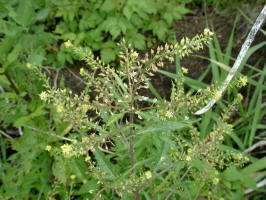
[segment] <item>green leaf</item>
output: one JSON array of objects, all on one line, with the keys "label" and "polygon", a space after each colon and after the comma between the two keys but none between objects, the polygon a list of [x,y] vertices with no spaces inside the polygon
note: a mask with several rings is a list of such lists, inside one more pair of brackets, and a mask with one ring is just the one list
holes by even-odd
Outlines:
[{"label": "green leaf", "polygon": [[262,158],[251,164],[244,168],[242,171],[244,174],[249,174],[265,169],[266,167],[265,162],[266,164],[266,157]]},{"label": "green leaf", "polygon": [[104,1],[104,2],[101,7],[100,10],[102,11],[109,12],[117,8],[116,7],[116,6],[113,1]]},{"label": "green leaf", "polygon": [[109,126],[114,123],[120,119],[124,116],[125,112],[120,113],[116,114],[115,114],[111,116],[107,124],[107,126]]},{"label": "green leaf", "polygon": [[114,60],[115,60],[116,54],[115,55],[115,50],[111,48],[103,48],[103,50],[102,48],[100,52],[101,56],[101,59],[106,63],[108,63]]},{"label": "green leaf", "polygon": [[153,123],[149,124],[147,127],[137,132],[137,134],[152,132],[163,131],[172,131],[183,128],[187,126],[189,126],[188,125],[182,122],[172,121],[159,121],[161,122]]},{"label": "green leaf", "polygon": [[130,20],[131,17],[133,13],[133,10],[131,6],[127,5],[126,5],[123,10],[124,17],[125,15],[127,19]]},{"label": "green leaf", "polygon": [[0,93],[0,98],[4,98],[17,99],[18,98],[17,94],[9,92],[3,92],[5,93]]},{"label": "green leaf", "polygon": [[43,20],[47,18],[49,14],[50,10],[50,8],[45,8],[41,9],[41,10],[37,12],[36,19],[37,20]]},{"label": "green leaf", "polygon": [[33,1],[27,0],[20,0],[18,8],[16,12],[16,16],[13,17],[14,20],[19,24],[25,27],[29,26],[33,21],[34,10],[33,5]]},{"label": "green leaf", "polygon": [[53,174],[58,181],[63,184],[66,184],[67,178],[67,173],[66,175],[67,170],[65,164],[65,163],[62,157],[58,156],[56,156],[55,159],[55,161],[52,168]]},{"label": "green leaf", "polygon": [[112,165],[110,161],[106,159],[105,154],[101,152],[98,148],[96,148],[94,154],[97,161],[97,163],[101,170],[107,173],[107,177],[110,178],[115,178],[114,170],[112,169]]},{"label": "green leaf", "polygon": [[19,42],[9,54],[8,53],[7,62],[3,65],[6,66],[7,66],[12,63],[16,60],[17,60],[18,57],[20,52],[21,46]]}]

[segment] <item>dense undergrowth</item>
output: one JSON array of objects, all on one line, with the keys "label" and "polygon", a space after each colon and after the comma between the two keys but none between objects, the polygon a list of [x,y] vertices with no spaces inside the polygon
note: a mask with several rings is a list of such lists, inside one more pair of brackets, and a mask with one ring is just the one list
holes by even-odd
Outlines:
[{"label": "dense undergrowth", "polygon": [[[187,4],[199,1],[181,1],[131,0],[101,1],[13,0],[0,2],[0,142],[1,150],[0,177],[0,199],[203,199],[261,199],[265,190],[257,188],[257,183],[265,178],[265,152],[259,151],[252,153],[253,149],[248,148],[257,142],[263,142],[265,126],[263,120],[265,115],[263,97],[265,93],[265,64],[261,58],[253,67],[247,64],[248,58],[265,46],[265,41],[250,48],[224,98],[216,92],[229,71],[234,38],[235,23],[224,54],[221,49],[216,35],[208,29],[191,39],[185,37],[179,42],[175,42],[175,33],[169,29],[175,21],[191,11],[186,8]],[[58,87],[53,87],[50,78],[51,69],[58,69],[80,60],[85,64],[80,70],[80,79],[86,86],[80,94],[65,87],[62,81]],[[180,60],[202,49],[205,44],[209,49],[211,62],[204,73],[196,81],[184,76],[188,69],[180,66]],[[149,80],[159,73],[164,74],[172,79],[171,95],[166,98],[160,96]],[[201,116],[195,116],[194,113],[205,105],[212,98],[219,100],[216,107]],[[165,64],[176,62],[176,74],[164,71]],[[145,50],[159,41],[169,43],[147,50],[143,55],[139,55],[138,50]],[[223,6],[224,1],[207,1],[207,5]],[[211,71],[212,83],[208,85],[202,81]],[[244,67],[249,69],[245,76],[242,72]]]}]

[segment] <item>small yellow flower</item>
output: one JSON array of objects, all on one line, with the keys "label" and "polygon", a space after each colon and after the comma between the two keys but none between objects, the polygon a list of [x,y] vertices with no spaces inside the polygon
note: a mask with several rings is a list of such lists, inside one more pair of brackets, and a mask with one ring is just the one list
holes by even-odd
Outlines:
[{"label": "small yellow flower", "polygon": [[152,177],[152,173],[150,171],[146,171],[148,172],[145,172],[145,175],[147,179],[150,179]]},{"label": "small yellow flower", "polygon": [[238,93],[237,95],[240,101],[244,99],[243,98],[242,94]]},{"label": "small yellow flower", "polygon": [[186,161],[190,162],[188,161],[191,161],[191,157],[190,156],[186,156],[185,160],[186,158]]},{"label": "small yellow flower", "polygon": [[218,100],[221,98],[221,95],[217,90],[214,95],[214,97],[217,101]]},{"label": "small yellow flower", "polygon": [[218,178],[214,178],[213,180],[213,184],[217,185],[219,183],[219,179]]},{"label": "small yellow flower", "polygon": [[87,182],[87,180],[85,179],[81,181],[83,182],[81,183],[86,184]]},{"label": "small yellow flower", "polygon": [[190,147],[187,151],[188,153],[192,153],[192,149]]},{"label": "small yellow flower", "polygon": [[248,82],[247,76],[243,76],[242,78],[241,76],[239,80],[242,85],[242,86],[246,86],[247,84],[247,80]]},{"label": "small yellow flower", "polygon": [[63,107],[64,106],[60,105],[56,107],[57,112],[59,113],[63,111]]},{"label": "small yellow flower", "polygon": [[73,180],[77,177],[75,175],[71,175],[70,178],[72,180]]},{"label": "small yellow flower", "polygon": [[86,162],[90,161],[91,159],[90,155],[89,157],[88,155],[85,159]]},{"label": "small yellow flower", "polygon": [[82,110],[85,112],[89,109],[89,105],[87,104],[83,104],[82,106]]},{"label": "small yellow flower", "polygon": [[220,141],[223,141],[224,139],[223,135],[222,137],[221,135],[219,138]]},{"label": "small yellow flower", "polygon": [[71,46],[72,46],[72,44],[70,40],[66,41],[64,44],[67,48]]},{"label": "small yellow flower", "polygon": [[133,57],[136,58],[138,57],[138,54],[135,50],[132,54]]},{"label": "small yellow flower", "polygon": [[189,73],[188,72],[188,69],[184,67],[181,67],[182,72],[185,74]]},{"label": "small yellow flower", "polygon": [[70,145],[66,144],[65,144],[61,146],[62,153],[63,153],[65,158],[69,158],[72,156],[70,154],[72,150],[72,147]]},{"label": "small yellow flower", "polygon": [[32,67],[31,63],[27,63],[26,66],[27,68],[31,68]]},{"label": "small yellow flower", "polygon": [[83,75],[84,75],[85,70],[83,69],[85,68],[80,68],[80,74]]},{"label": "small yellow flower", "polygon": [[52,147],[49,145],[48,144],[45,148],[46,151],[50,152],[50,151]]},{"label": "small yellow flower", "polygon": [[208,36],[212,36],[214,33],[209,30],[211,29],[205,28],[204,31],[204,35],[206,36],[210,35]]},{"label": "small yellow flower", "polygon": [[167,111],[165,115],[165,117],[170,118],[174,117],[173,116],[173,113],[171,111]]},{"label": "small yellow flower", "polygon": [[47,93],[44,91],[42,91],[40,95],[39,95],[41,100],[46,100],[47,97]]}]

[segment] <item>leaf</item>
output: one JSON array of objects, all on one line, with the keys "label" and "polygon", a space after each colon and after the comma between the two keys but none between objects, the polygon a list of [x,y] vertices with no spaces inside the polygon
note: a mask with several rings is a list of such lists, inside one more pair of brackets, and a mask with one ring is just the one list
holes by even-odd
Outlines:
[{"label": "leaf", "polygon": [[66,184],[67,178],[66,172],[67,172],[65,164],[63,158],[59,156],[56,156],[55,159],[55,161],[52,168],[53,174],[58,181],[63,184]]},{"label": "leaf", "polygon": [[250,174],[264,169],[266,168],[265,162],[266,164],[266,157],[264,157],[249,165],[242,170],[242,172],[246,174]]},{"label": "leaf", "polygon": [[111,116],[107,124],[107,126],[109,126],[120,119],[124,116],[125,112],[123,112],[121,113],[115,114]]},{"label": "leaf", "polygon": [[14,62],[16,60],[17,60],[18,57],[20,52],[21,46],[19,42],[14,48],[8,55],[6,63],[5,62],[4,66],[7,66]]},{"label": "leaf", "polygon": [[13,17],[14,20],[19,24],[25,27],[29,26],[32,22],[33,20],[34,10],[33,5],[33,1],[27,0],[20,0],[18,8],[16,12],[16,16]]},{"label": "leaf", "polygon": [[133,10],[131,6],[127,5],[126,5],[123,10],[124,17],[125,15],[127,19],[130,20],[131,17],[133,13]]},{"label": "leaf", "polygon": [[132,43],[133,43],[134,47],[138,49],[143,50],[146,48],[145,38],[142,34],[138,33],[137,33],[128,41]]},{"label": "leaf", "polygon": [[17,94],[9,92],[3,92],[5,93],[0,93],[0,98],[4,98],[17,99],[18,98]]},{"label": "leaf", "polygon": [[125,95],[129,94],[128,93],[126,88],[123,83],[122,79],[112,70],[111,71],[112,73],[115,78],[117,83],[122,89]]},{"label": "leaf", "polygon": [[109,12],[115,9],[116,9],[116,7],[113,1],[104,1],[104,2],[101,7],[100,10],[105,12]]},{"label": "leaf", "polygon": [[39,11],[38,12],[35,19],[38,20],[43,20],[47,18],[49,14],[50,10],[50,8],[44,8]]},{"label": "leaf", "polygon": [[101,59],[106,63],[108,63],[114,60],[115,60],[115,56],[116,56],[114,49],[110,48],[103,48],[103,50],[102,48],[100,52],[101,56]]},{"label": "leaf", "polygon": [[145,128],[137,132],[137,134],[152,132],[163,131],[172,131],[183,128],[187,126],[188,126],[188,125],[182,122],[172,121],[159,121],[161,122],[153,123],[150,124],[146,127],[148,128]]},{"label": "leaf", "polygon": [[107,177],[110,178],[115,178],[115,175],[113,171],[111,162],[109,161],[105,158],[105,154],[101,152],[98,148],[96,148],[94,154],[97,161],[97,163],[101,170],[107,173]]}]

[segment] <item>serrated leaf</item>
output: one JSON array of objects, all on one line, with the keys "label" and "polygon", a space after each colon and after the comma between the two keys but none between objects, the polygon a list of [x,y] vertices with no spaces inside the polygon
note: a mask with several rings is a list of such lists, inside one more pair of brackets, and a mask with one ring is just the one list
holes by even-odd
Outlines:
[{"label": "serrated leaf", "polygon": [[98,148],[96,148],[94,154],[97,161],[98,166],[99,166],[102,171],[106,172],[108,178],[115,178],[115,176],[114,172],[112,168],[112,165],[110,161],[106,159],[105,154],[101,152]]},{"label": "serrated leaf", "polygon": [[17,44],[14,48],[8,55],[6,63],[5,62],[4,66],[7,66],[12,63],[16,60],[17,60],[18,57],[20,52],[21,46],[20,44]]},{"label": "serrated leaf", "polygon": [[124,17],[125,15],[129,21],[133,13],[133,10],[131,6],[127,5],[126,5],[123,10]]},{"label": "serrated leaf", "polygon": [[107,124],[107,126],[109,126],[120,119],[124,116],[125,112],[123,112],[121,113],[115,114],[111,116]]},{"label": "serrated leaf", "polygon": [[123,83],[122,79],[112,70],[111,71],[112,73],[115,78],[115,79],[117,83],[122,89],[125,95],[129,94],[128,93],[126,88]]},{"label": "serrated leaf", "polygon": [[50,10],[50,8],[44,8],[38,11],[36,16],[36,20],[43,20],[47,18],[49,14]]},{"label": "serrated leaf", "polygon": [[160,123],[156,122],[158,123],[153,123],[148,125],[147,128],[145,128],[137,132],[139,134],[147,133],[150,132],[167,131],[172,131],[183,128],[187,126],[188,125],[182,122],[172,121],[160,121]]},{"label": "serrated leaf", "polygon": [[114,60],[115,60],[115,55],[116,57],[114,49],[110,48],[103,48],[105,49],[101,49],[100,53],[101,55],[101,59],[106,63],[108,63]]},{"label": "serrated leaf", "polygon": [[67,179],[66,172],[67,171],[66,168],[63,158],[62,158],[58,156],[57,156],[54,163],[52,168],[53,174],[58,181],[63,184],[66,184]]}]

